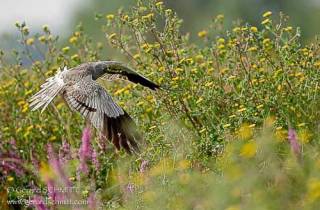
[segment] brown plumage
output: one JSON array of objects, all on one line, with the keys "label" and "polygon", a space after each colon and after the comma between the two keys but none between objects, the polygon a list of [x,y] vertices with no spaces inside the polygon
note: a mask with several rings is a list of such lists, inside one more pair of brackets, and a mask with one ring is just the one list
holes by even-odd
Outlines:
[{"label": "brown plumage", "polygon": [[131,69],[120,63],[115,61],[101,61],[82,64],[69,70],[65,68],[62,72],[59,70],[55,76],[50,78],[41,86],[41,90],[30,98],[32,110],[36,110],[42,107],[42,112],[57,94],[61,94],[71,109],[78,112],[86,119],[105,137],[113,143],[119,151],[122,147],[126,152],[130,153],[138,151],[138,142],[142,137],[139,133],[136,125],[132,119],[119,105],[114,102],[109,94],[95,81],[99,78],[123,78],[133,82],[138,83],[153,90],[160,88],[159,86]]}]

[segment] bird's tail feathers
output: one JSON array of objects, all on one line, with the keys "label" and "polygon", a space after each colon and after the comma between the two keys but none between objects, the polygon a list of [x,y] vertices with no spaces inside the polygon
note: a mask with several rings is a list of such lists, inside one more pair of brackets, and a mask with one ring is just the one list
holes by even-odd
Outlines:
[{"label": "bird's tail feathers", "polygon": [[109,117],[106,115],[104,115],[104,119],[102,132],[103,136],[113,143],[117,150],[120,150],[122,147],[127,153],[131,154],[132,152],[137,154],[140,153],[139,148],[137,141],[138,142],[142,140],[142,136],[141,135],[138,131],[138,129],[136,125],[130,116],[125,112],[124,114],[114,118],[113,117]]}]

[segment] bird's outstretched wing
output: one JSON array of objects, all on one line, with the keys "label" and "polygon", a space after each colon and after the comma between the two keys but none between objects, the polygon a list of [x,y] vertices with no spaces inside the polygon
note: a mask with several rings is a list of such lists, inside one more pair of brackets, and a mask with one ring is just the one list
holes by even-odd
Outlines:
[{"label": "bird's outstretched wing", "polygon": [[93,80],[91,74],[73,85],[66,88],[63,94],[64,97],[71,109],[80,112],[85,118],[90,120],[94,127],[113,143],[117,149],[124,148],[129,154],[133,151],[138,152],[138,147],[137,142],[141,137],[134,122],[128,114],[118,105],[113,101],[111,97],[98,83]]},{"label": "bird's outstretched wing", "polygon": [[137,83],[138,83],[153,90],[159,89],[161,87],[142,75],[136,72],[132,69],[121,63],[116,61],[100,61],[98,62],[94,62],[93,65],[93,79],[95,80],[101,77],[104,78],[119,78],[126,79],[132,82]]},{"label": "bird's outstretched wing", "polygon": [[58,95],[65,85],[64,79],[65,75],[69,72],[66,66],[62,72],[59,68],[55,76],[48,78],[45,83],[41,85],[41,90],[31,97],[29,100],[32,111],[34,111],[42,107],[41,113],[42,112],[43,112],[50,103],[55,97],[57,95]]}]

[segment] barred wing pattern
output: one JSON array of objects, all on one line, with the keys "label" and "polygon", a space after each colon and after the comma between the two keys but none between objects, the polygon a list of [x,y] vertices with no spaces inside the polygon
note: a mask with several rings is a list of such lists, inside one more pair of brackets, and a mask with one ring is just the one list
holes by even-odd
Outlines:
[{"label": "barred wing pattern", "polygon": [[151,81],[142,75],[138,73],[132,69],[119,62],[113,61],[100,61],[93,63],[94,68],[93,77],[94,81],[95,80],[99,78],[110,80],[117,79],[122,79],[130,81],[134,83],[141,84],[141,85],[149,88],[152,90],[160,89],[160,86]]},{"label": "barred wing pattern", "polygon": [[129,115],[119,106],[114,102],[109,94],[97,83],[93,80],[91,74],[71,86],[67,87],[63,93],[63,95],[70,108],[81,113],[86,119],[90,120],[94,127],[100,131],[103,135],[105,137],[113,143],[117,149],[124,148],[129,154],[133,151],[137,152],[138,150],[137,140],[141,139],[140,135],[137,131],[136,125]]}]

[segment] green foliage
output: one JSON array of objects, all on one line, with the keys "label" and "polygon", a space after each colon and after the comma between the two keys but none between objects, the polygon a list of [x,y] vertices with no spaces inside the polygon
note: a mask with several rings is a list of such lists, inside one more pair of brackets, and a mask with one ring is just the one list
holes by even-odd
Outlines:
[{"label": "green foliage", "polygon": [[[1,141],[8,144],[12,138],[16,140],[19,153],[25,165],[32,173],[22,178],[12,174],[5,174],[5,179],[1,179],[1,186],[27,187],[31,179],[39,185],[44,185],[42,178],[47,172],[38,173],[32,162],[33,156],[45,163],[47,158],[46,143],[52,142],[56,149],[60,148],[63,140],[70,142],[75,160],[80,143],[80,133],[85,123],[78,114],[72,114],[60,97],[44,113],[30,112],[27,99],[38,91],[41,83],[63,66],[73,67],[83,62],[107,59],[101,54],[105,41],[129,62],[130,66],[163,86],[162,90],[152,92],[139,86],[118,81],[111,84],[100,81],[114,97],[133,117],[144,134],[145,142],[140,156],[128,157],[122,152],[115,154],[102,149],[97,134],[92,141],[93,147],[98,151],[101,167],[96,171],[91,164],[89,176],[81,176],[81,187],[83,191],[99,192],[100,200],[108,207],[159,209],[274,209],[287,207],[291,209],[314,208],[320,197],[318,137],[319,101],[319,42],[306,46],[301,46],[299,29],[287,25],[287,17],[281,14],[278,22],[274,21],[270,12],[264,13],[260,27],[248,25],[235,25],[232,31],[225,31],[222,14],[213,19],[212,24],[197,34],[203,44],[197,45],[190,42],[188,34],[181,34],[180,29],[182,22],[171,9],[167,9],[162,2],[150,1],[140,1],[128,12],[120,10],[117,14],[98,15],[97,19],[105,19],[101,29],[107,40],[94,41],[88,37],[84,28],[80,24],[69,39],[69,46],[58,47],[58,37],[52,34],[48,26],[44,26],[41,34],[32,35],[25,24],[15,23],[21,35],[22,52],[14,51],[15,64],[10,64],[7,60],[10,54],[0,51],[0,108]],[[304,150],[300,162],[290,152],[287,140],[287,131],[289,127],[295,128]],[[71,181],[80,186],[79,180],[75,180],[77,161],[72,161],[65,165]],[[144,160],[148,160],[148,168],[139,173],[138,167]],[[128,183],[135,187],[131,194],[125,189]],[[20,64],[27,60],[32,64],[27,67]],[[44,59],[35,59],[37,54]]]}]

